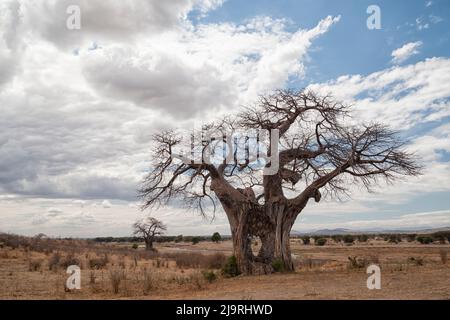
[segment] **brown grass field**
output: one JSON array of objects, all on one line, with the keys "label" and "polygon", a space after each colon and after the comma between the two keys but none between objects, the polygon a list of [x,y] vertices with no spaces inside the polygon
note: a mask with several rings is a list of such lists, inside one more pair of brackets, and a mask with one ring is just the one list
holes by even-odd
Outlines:
[{"label": "brown grass field", "polygon": [[[450,244],[422,244],[415,242],[390,243],[380,239],[371,239],[367,242],[351,244],[335,243],[330,239],[325,246],[304,245],[300,239],[291,239],[291,245],[296,268],[294,273],[276,273],[271,275],[226,277],[219,272],[232,250],[230,241],[215,243],[204,241],[197,244],[168,242],[157,244],[157,253],[147,252],[141,247],[132,250],[132,243],[113,243],[105,244],[82,240],[59,240],[45,239],[35,240],[28,238],[28,245],[23,245],[18,241],[11,244],[0,241],[0,299],[235,299],[242,300],[265,299],[450,299],[450,265],[447,261],[447,254],[450,250]],[[372,262],[381,266],[381,290],[369,290],[366,286],[366,266]],[[81,290],[66,290],[65,283],[67,278],[66,267],[74,263],[81,267]]]}]

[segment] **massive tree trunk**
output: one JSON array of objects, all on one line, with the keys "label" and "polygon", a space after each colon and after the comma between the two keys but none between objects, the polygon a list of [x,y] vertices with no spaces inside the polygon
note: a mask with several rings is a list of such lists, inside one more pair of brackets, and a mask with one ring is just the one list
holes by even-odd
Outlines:
[{"label": "massive tree trunk", "polygon": [[[229,220],[232,232],[233,248],[234,252],[240,272],[244,274],[266,274],[274,272],[274,265],[275,263],[285,271],[293,271],[294,267],[291,256],[289,237],[294,220],[293,216],[285,203],[277,202],[279,203],[270,203],[262,206],[256,205],[242,205],[234,210],[235,215]],[[255,255],[252,250],[252,241],[255,237],[259,238],[261,245],[259,252]]]},{"label": "massive tree trunk", "polygon": [[147,250],[152,251],[154,250],[153,245],[153,239],[144,238],[146,249]]}]

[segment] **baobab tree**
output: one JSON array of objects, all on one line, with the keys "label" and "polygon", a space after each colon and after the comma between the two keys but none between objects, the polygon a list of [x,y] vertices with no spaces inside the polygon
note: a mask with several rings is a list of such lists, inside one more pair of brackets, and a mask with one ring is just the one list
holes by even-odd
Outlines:
[{"label": "baobab tree", "polygon": [[[293,270],[289,240],[290,232],[295,221],[311,199],[319,203],[324,197],[340,199],[344,196],[348,196],[354,186],[359,184],[368,190],[383,181],[389,183],[402,176],[414,176],[420,174],[421,168],[413,154],[404,150],[404,144],[395,132],[383,125],[374,123],[356,125],[350,117],[350,107],[335,101],[329,96],[319,96],[312,92],[281,90],[270,95],[262,96],[255,106],[244,109],[235,116],[205,125],[203,129],[219,132],[219,139],[200,139],[200,149],[192,147],[191,154],[200,152],[200,161],[185,161],[174,155],[176,147],[183,144],[183,134],[174,130],[165,130],[154,135],[155,148],[152,154],[152,166],[143,183],[140,193],[144,201],[143,208],[158,206],[176,198],[183,199],[188,207],[197,208],[204,217],[211,211],[214,215],[216,204],[220,203],[230,223],[234,252],[240,272],[247,274],[272,273],[274,261],[281,262],[285,270]],[[255,161],[238,159],[238,148],[231,145],[227,136],[231,130],[267,130],[269,138],[257,143],[264,146],[267,153],[263,167],[256,165]],[[207,160],[211,154],[217,154],[217,142],[223,143],[223,161],[218,164]],[[252,253],[251,240],[256,237],[260,237],[261,247],[257,254]],[[194,133],[190,144],[194,145]],[[248,155],[249,144],[246,149]]]},{"label": "baobab tree", "polygon": [[144,240],[146,246],[146,250],[154,250],[153,245],[156,236],[162,235],[167,228],[162,222],[153,217],[149,216],[137,221],[133,225],[133,234],[136,235],[141,236]]}]

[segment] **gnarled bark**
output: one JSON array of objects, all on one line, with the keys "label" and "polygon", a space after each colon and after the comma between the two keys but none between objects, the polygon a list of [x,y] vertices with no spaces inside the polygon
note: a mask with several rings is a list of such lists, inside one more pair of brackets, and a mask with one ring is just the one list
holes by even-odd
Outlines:
[{"label": "gnarled bark", "polygon": [[[236,258],[240,272],[244,274],[266,274],[274,272],[273,266],[274,262],[281,263],[284,271],[293,271],[294,267],[291,256],[290,244],[289,239],[291,229],[295,220],[294,215],[290,214],[290,209],[286,203],[281,202],[264,205],[254,205],[242,204],[230,208],[228,203],[223,204],[228,214],[232,235],[234,254]],[[255,255],[252,250],[252,239],[256,237],[260,239],[261,245],[259,252]]]}]

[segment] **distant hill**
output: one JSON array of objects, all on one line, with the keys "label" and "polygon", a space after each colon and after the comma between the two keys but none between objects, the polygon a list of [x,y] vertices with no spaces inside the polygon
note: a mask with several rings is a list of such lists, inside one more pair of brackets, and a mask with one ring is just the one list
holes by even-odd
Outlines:
[{"label": "distant hill", "polygon": [[368,230],[353,230],[344,228],[328,229],[322,229],[311,231],[305,231],[299,232],[301,231],[292,230],[290,234],[291,236],[314,235],[321,235],[328,236],[332,235],[355,234],[383,234],[402,233],[406,234],[411,233],[425,234],[438,232],[443,231],[450,231],[450,227],[441,227],[439,228],[417,229],[410,228],[400,229],[390,229]]}]

